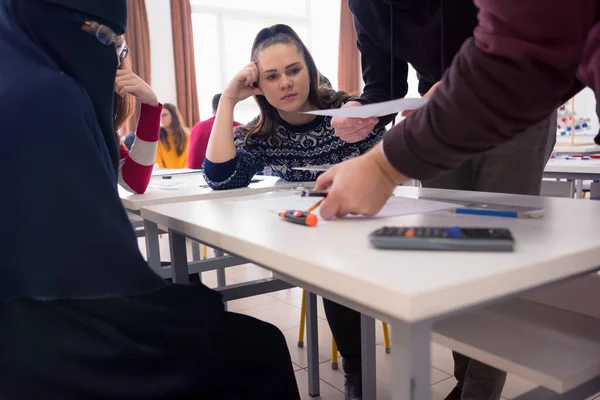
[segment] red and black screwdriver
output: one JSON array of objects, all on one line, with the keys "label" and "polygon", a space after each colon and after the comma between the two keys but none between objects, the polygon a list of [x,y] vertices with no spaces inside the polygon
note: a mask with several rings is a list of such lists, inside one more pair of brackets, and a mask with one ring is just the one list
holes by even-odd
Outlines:
[{"label": "red and black screwdriver", "polygon": [[[292,210],[288,210],[284,211],[279,214],[282,219],[289,222],[302,225],[309,226],[316,226],[318,223],[318,216],[312,213],[315,209],[319,207],[326,196],[326,192],[321,192],[317,196],[324,197],[306,211]],[[308,192],[302,194],[303,197],[308,197],[315,196],[314,194],[307,194]]]}]

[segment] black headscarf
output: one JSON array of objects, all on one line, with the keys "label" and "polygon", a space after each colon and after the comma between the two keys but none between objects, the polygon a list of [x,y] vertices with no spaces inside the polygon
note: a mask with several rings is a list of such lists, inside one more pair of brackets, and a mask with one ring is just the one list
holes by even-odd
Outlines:
[{"label": "black headscarf", "polygon": [[117,169],[119,157],[113,126],[113,90],[118,60],[114,45],[106,46],[99,42],[94,35],[82,31],[81,26],[88,19],[110,27],[118,35],[125,33],[127,15],[126,0],[4,0],[9,2],[9,7],[16,22],[35,44],[39,46],[56,64],[62,71],[76,80],[88,94],[94,106],[95,111],[113,166]]},{"label": "black headscarf", "polygon": [[[126,17],[125,0],[82,0],[77,2],[77,10],[58,4],[59,0],[0,0],[0,139],[0,175],[4,176],[12,195],[0,196],[0,261],[0,304],[16,298],[49,299],[102,298],[147,293],[164,287],[164,281],[150,269],[139,252],[136,238],[118,195],[116,174],[117,148],[112,126],[112,103],[117,61],[115,47],[103,45],[91,34],[80,29],[87,19],[110,26],[117,34],[123,31]],[[37,236],[39,231],[44,233],[41,241]]]}]

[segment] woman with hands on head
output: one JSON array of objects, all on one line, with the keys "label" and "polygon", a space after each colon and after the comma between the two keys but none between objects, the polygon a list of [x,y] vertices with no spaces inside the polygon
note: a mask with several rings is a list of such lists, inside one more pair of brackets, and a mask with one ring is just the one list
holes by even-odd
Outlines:
[{"label": "woman with hands on head", "polygon": [[[363,140],[348,144],[334,135],[330,117],[314,116],[302,112],[323,109],[338,108],[353,99],[347,93],[334,90],[323,83],[311,54],[293,29],[285,25],[276,25],[259,31],[255,39],[251,54],[251,60],[231,81],[223,92],[208,145],[204,165],[206,181],[213,189],[229,189],[247,186],[254,175],[269,166],[275,175],[288,181],[315,181],[319,173],[314,171],[301,171],[293,168],[313,165],[336,164],[365,153],[379,141],[384,131],[383,127],[368,133]],[[236,129],[232,138],[231,131],[235,105],[253,95],[260,108],[260,116],[250,123]]]},{"label": "woman with hands on head", "polygon": [[[114,103],[114,125],[115,135],[119,149],[119,168],[118,172],[119,184],[127,190],[134,193],[140,194],[144,193],[148,186],[156,157],[159,136],[160,118],[163,107],[158,101],[155,93],[148,84],[132,71],[131,61],[127,56],[129,52],[126,47],[119,58],[119,66],[116,73]],[[121,141],[121,129],[125,123],[134,113],[136,106],[136,100],[141,103],[139,118],[134,140],[130,151]]]},{"label": "woman with hands on head", "polygon": [[[294,170],[294,167],[313,165],[336,164],[366,153],[381,140],[384,128],[369,131],[359,140],[349,143],[336,136],[331,125],[331,117],[325,117],[303,114],[304,111],[333,108],[337,108],[352,101],[352,97],[343,92],[337,92],[325,85],[319,85],[320,77],[312,57],[298,36],[289,26],[276,25],[259,31],[252,49],[252,62],[245,66],[232,80],[222,94],[204,162],[206,180],[214,189],[229,189],[248,185],[253,176],[267,166],[271,167],[274,175],[289,181],[313,181],[319,176],[319,172]],[[350,336],[345,334],[346,322],[343,307],[324,298],[325,309],[332,331],[344,358],[343,366],[347,376],[346,394],[349,399],[360,395],[360,386],[351,384],[356,380],[356,372],[360,367],[360,358],[351,351],[344,351],[357,337],[352,331]],[[235,105],[250,96],[255,96],[261,111],[260,117],[247,125],[237,128],[232,139],[231,130]]]}]

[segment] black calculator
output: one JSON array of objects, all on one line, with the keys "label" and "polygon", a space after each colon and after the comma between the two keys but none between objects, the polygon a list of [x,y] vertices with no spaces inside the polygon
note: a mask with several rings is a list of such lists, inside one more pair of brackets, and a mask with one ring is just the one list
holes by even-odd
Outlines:
[{"label": "black calculator", "polygon": [[384,249],[419,250],[466,251],[480,251],[509,252],[514,250],[514,240],[510,231],[503,228],[472,228],[450,227],[434,227],[416,226],[414,227],[383,227],[371,233],[369,239],[374,248]]}]

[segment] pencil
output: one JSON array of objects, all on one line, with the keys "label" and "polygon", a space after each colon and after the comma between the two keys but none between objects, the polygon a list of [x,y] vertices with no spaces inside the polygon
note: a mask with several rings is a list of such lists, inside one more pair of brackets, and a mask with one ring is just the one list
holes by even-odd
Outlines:
[{"label": "pencil", "polygon": [[320,200],[317,203],[312,206],[308,208],[307,212],[310,213],[320,206],[324,198]]}]

